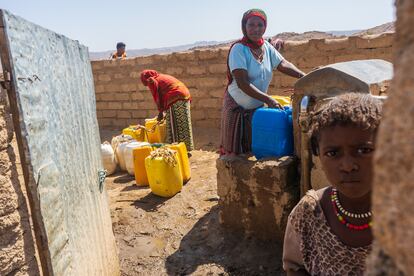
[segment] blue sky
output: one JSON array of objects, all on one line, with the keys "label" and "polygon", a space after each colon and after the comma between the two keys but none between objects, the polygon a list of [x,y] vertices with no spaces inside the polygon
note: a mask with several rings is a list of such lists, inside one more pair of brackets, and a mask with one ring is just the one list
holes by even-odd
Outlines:
[{"label": "blue sky", "polygon": [[281,32],[302,32],[315,30],[322,31],[365,29],[395,20],[394,0],[290,0],[286,1],[266,0],[160,0],[156,1],[128,0],[121,1],[93,0],[0,0],[0,7],[37,24],[77,40],[89,47],[91,51],[101,51],[113,49],[117,41],[124,41],[127,45],[127,49],[152,48],[189,44],[198,41],[208,41],[212,40],[223,41],[241,37],[240,22],[243,12],[251,8],[262,8],[268,15],[268,27],[265,35],[274,35]]}]

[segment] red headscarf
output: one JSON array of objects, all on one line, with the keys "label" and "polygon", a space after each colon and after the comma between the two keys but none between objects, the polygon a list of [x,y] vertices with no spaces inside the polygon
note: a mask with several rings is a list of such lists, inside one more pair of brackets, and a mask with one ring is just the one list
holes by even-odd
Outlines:
[{"label": "red headscarf", "polygon": [[149,87],[155,102],[159,111],[164,111],[168,109],[171,105],[180,100],[185,101],[191,101],[191,96],[188,89],[182,82],[175,78],[169,75],[161,74],[154,70],[145,70],[141,72],[141,80],[144,85]]},{"label": "red headscarf", "polygon": [[247,35],[246,26],[248,19],[253,17],[257,17],[261,18],[264,22],[265,28],[267,27],[267,17],[264,11],[263,11],[259,9],[251,9],[244,13],[241,24],[242,31],[244,36],[243,37],[239,42],[249,47],[249,48],[253,48],[256,49],[260,47],[264,44],[264,40],[262,37],[259,41],[255,42],[254,42],[249,39]]},{"label": "red headscarf", "polygon": [[157,71],[153,70],[143,70],[141,73],[141,79],[142,83],[147,87],[150,80],[150,78],[155,78],[159,76],[159,73]]},{"label": "red headscarf", "polygon": [[261,47],[264,43],[264,39],[262,37],[259,41],[255,42],[250,40],[247,35],[246,26],[248,19],[255,16],[260,18],[264,21],[265,29],[267,26],[267,17],[264,11],[259,9],[250,9],[244,13],[242,18],[241,25],[242,30],[243,34],[243,38],[235,42],[231,45],[229,49],[229,53],[227,57],[227,74],[228,82],[227,86],[232,82],[233,78],[230,71],[229,64],[229,55],[232,48],[235,44],[240,43],[252,49],[256,49]]}]

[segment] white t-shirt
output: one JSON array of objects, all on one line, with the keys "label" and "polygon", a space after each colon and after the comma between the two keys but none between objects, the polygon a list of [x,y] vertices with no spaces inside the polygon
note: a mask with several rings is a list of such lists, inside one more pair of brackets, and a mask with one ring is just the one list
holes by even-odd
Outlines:
[{"label": "white t-shirt", "polygon": [[[262,62],[256,60],[250,50],[250,48],[240,43],[235,44],[232,48],[229,55],[229,67],[231,72],[236,69],[243,69],[247,71],[249,82],[251,83],[263,93],[267,93],[269,85],[272,79],[273,69],[277,67],[284,58],[269,42],[265,41],[264,46],[264,54]],[[228,86],[228,91],[237,104],[238,104],[245,109],[255,109],[263,105],[264,103],[251,97],[244,93],[239,87],[238,87],[233,75],[233,82]]]}]

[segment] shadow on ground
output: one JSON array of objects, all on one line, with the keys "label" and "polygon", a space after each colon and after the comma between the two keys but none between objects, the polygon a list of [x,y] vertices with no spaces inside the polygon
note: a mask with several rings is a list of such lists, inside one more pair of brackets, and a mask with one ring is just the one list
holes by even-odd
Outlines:
[{"label": "shadow on ground", "polygon": [[136,207],[144,210],[147,212],[156,212],[160,207],[164,205],[169,198],[165,198],[157,196],[151,193],[149,193],[149,194],[133,202],[132,205]]},{"label": "shadow on ground", "polygon": [[134,180],[134,176],[132,176],[128,174],[122,173],[124,172],[119,172],[119,177],[118,175],[114,175],[117,177],[113,180],[113,183],[119,184],[123,184],[128,183]]},{"label": "shadow on ground", "polygon": [[202,217],[188,233],[182,239],[179,248],[172,255],[168,256],[165,264],[168,275],[187,275],[195,272],[203,274],[199,267],[206,265],[210,267],[205,270],[212,273],[211,266],[219,267],[219,272],[224,270],[227,274],[234,275],[282,275],[281,262],[281,254],[282,250],[280,245],[276,243],[266,242],[260,241],[255,238],[242,238],[238,235],[220,226],[218,219],[219,206],[214,206],[209,213]]}]

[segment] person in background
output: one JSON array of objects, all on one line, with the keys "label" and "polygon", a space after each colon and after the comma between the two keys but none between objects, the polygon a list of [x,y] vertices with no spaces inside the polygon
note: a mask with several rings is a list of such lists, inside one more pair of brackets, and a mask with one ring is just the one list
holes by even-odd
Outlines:
[{"label": "person in background", "polygon": [[221,122],[221,138],[220,155],[236,155],[251,152],[251,121],[254,110],[266,104],[271,108],[281,108],[280,104],[266,93],[271,81],[274,69],[295,78],[302,78],[305,74],[289,62],[267,41],[263,37],[267,24],[267,19],[266,14],[261,10],[255,8],[244,13],[241,23],[243,38],[235,42],[230,48],[227,60],[227,65],[228,69],[227,73],[228,83],[224,97]]},{"label": "person in background", "polygon": [[283,266],[288,275],[363,275],[365,267],[365,261],[370,252],[373,238],[371,228],[372,221],[371,200],[373,173],[372,163],[375,150],[375,140],[382,113],[382,102],[369,94],[348,93],[338,96],[311,115],[311,146],[313,154],[319,156],[322,166],[330,186],[316,191],[310,190],[300,201],[292,211],[289,217],[285,234],[283,254]]},{"label": "person in background", "polygon": [[164,112],[166,115],[167,143],[181,142],[185,143],[188,151],[194,150],[193,136],[192,131],[190,105],[191,97],[189,90],[182,82],[172,76],[165,74],[161,74],[154,70],[145,70],[141,72],[141,80],[143,84],[149,88],[159,111],[158,117],[158,121],[161,121],[164,117]]},{"label": "person in background", "polygon": [[283,50],[285,42],[284,41],[284,40],[277,38],[269,38],[268,41],[279,53],[282,49]]},{"label": "person in background", "polygon": [[116,46],[117,51],[115,52],[111,55],[111,59],[114,60],[120,59],[122,60],[126,59],[127,56],[125,50],[126,46],[125,43],[121,42],[118,42]]}]

